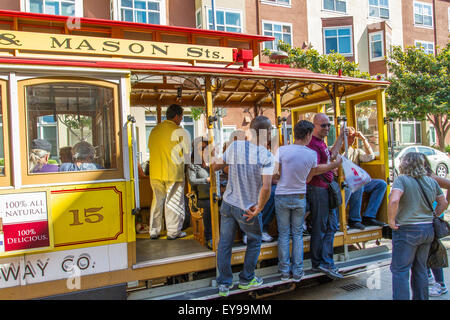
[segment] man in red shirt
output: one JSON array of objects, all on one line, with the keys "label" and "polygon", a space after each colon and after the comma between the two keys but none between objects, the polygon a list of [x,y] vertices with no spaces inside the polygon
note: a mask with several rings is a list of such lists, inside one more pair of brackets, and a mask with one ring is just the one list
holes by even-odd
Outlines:
[{"label": "man in red shirt", "polygon": [[323,272],[332,279],[338,279],[343,278],[334,264],[333,255],[333,249],[334,235],[338,228],[338,221],[336,209],[329,209],[328,192],[328,182],[333,181],[334,175],[331,170],[333,161],[343,161],[337,156],[344,139],[344,130],[342,130],[334,145],[329,149],[324,141],[329,132],[331,124],[327,115],[319,113],[314,116],[313,122],[314,126],[312,139],[308,147],[317,152],[318,162],[318,166],[311,175],[314,175],[307,185],[307,200],[310,204],[311,220],[312,226],[310,247],[312,267],[313,271],[319,271]]}]

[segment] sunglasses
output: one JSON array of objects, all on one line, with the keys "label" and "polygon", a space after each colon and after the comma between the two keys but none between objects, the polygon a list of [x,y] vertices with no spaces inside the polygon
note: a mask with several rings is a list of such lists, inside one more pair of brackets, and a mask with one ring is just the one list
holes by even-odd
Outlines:
[{"label": "sunglasses", "polygon": [[321,124],[320,127],[323,128],[328,128],[326,127],[330,128],[331,126],[331,124],[329,123],[325,123],[327,124]]}]

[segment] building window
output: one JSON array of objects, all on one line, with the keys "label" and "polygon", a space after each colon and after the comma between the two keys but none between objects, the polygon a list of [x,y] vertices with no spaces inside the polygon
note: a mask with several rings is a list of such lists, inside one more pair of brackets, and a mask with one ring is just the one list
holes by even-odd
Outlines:
[{"label": "building window", "polygon": [[75,16],[80,17],[83,15],[83,0],[29,0],[26,4],[26,12],[49,14],[54,15],[71,16]]},{"label": "building window", "polygon": [[274,41],[270,41],[264,42],[264,49],[274,50],[278,50],[278,44],[280,40],[292,46],[292,25],[287,23],[277,22],[263,21],[263,29],[264,35],[276,37]]},{"label": "building window", "polygon": [[125,21],[140,23],[158,24],[162,24],[162,7],[165,5],[164,2],[156,0],[150,1],[128,0],[119,0],[120,6],[120,20]]},{"label": "building window", "polygon": [[436,133],[435,129],[433,125],[430,125],[429,129],[429,133],[430,145],[435,145],[437,144]]},{"label": "building window", "polygon": [[326,10],[336,11],[339,12],[346,13],[346,1],[344,0],[323,0],[323,8]]},{"label": "building window", "polygon": [[369,0],[369,16],[372,17],[377,17],[387,19],[389,19],[389,1],[387,0]]},{"label": "building window", "polygon": [[450,33],[450,7],[448,7],[448,30]]},{"label": "building window", "polygon": [[[215,9],[215,24],[216,30],[222,31],[233,32],[242,32],[242,13],[239,11],[233,11],[226,9]],[[212,9],[208,9],[208,28],[213,31],[213,20]]]},{"label": "building window", "polygon": [[434,44],[433,42],[421,41],[415,41],[415,44],[416,48],[421,49],[427,54],[433,54],[434,56]]},{"label": "building window", "polygon": [[236,126],[234,125],[224,125],[222,128],[222,140],[223,142],[227,142],[229,141],[231,136],[236,130]]},{"label": "building window", "polygon": [[325,53],[328,54],[333,52],[341,54],[345,56],[353,56],[352,39],[352,27],[336,27],[338,28],[332,27],[334,28],[324,28],[324,33]]},{"label": "building window", "polygon": [[203,24],[202,19],[202,14],[201,9],[198,9],[196,12],[196,28],[202,28]]},{"label": "building window", "polygon": [[382,60],[384,57],[383,35],[383,31],[379,32],[369,34],[370,59],[371,61]]},{"label": "building window", "polygon": [[54,160],[57,164],[58,156],[58,129],[57,122],[53,115],[44,116],[38,117],[37,126],[37,138],[47,140],[52,145],[52,149],[50,155],[50,159]]},{"label": "building window", "polygon": [[261,0],[261,3],[276,5],[283,6],[291,6],[291,0]]},{"label": "building window", "polygon": [[433,22],[432,5],[426,3],[414,2],[414,24],[417,26],[426,26],[431,27],[433,26]]},{"label": "building window", "polygon": [[400,140],[402,144],[419,144],[422,142],[421,137],[421,123],[417,121],[413,120],[408,120],[404,121],[400,121],[399,123],[400,131]]}]

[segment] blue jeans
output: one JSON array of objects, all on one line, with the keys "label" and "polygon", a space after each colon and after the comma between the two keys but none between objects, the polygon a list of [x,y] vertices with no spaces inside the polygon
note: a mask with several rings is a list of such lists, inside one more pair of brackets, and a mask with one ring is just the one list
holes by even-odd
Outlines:
[{"label": "blue jeans", "polygon": [[338,229],[337,213],[335,209],[329,209],[328,190],[324,188],[308,185],[307,188],[307,201],[309,202],[310,206],[311,223],[312,227],[310,245],[312,267],[317,268],[321,266],[328,269],[330,268],[334,268],[333,251],[334,237],[335,233]]},{"label": "blue jeans", "polygon": [[276,185],[272,185],[271,189],[271,193],[269,198],[261,212],[262,222],[263,231],[267,233],[269,226],[273,219],[275,215],[275,193]]},{"label": "blue jeans", "polygon": [[[278,232],[278,245],[279,271],[282,273],[291,273],[300,276],[303,272],[303,226],[306,202],[305,197],[301,200],[299,194],[292,195],[275,195],[275,202]],[[292,233],[292,254],[290,254],[290,236]]]},{"label": "blue jeans", "polygon": [[240,283],[245,284],[249,283],[255,276],[254,272],[260,252],[261,242],[261,218],[257,216],[248,221],[243,216],[245,211],[229,204],[224,201],[221,206],[220,211],[221,216],[220,233],[220,237],[217,254],[217,262],[219,274],[216,282],[220,285],[232,285],[233,277],[231,263],[232,248],[238,226],[247,236],[247,247],[245,255],[243,269],[239,275]]},{"label": "blue jeans", "polygon": [[[362,221],[361,215],[368,218],[376,218],[378,210],[381,205],[387,186],[386,182],[380,179],[372,179],[369,183],[363,186],[363,187],[352,193],[346,187],[345,194],[346,203],[349,207],[349,222],[353,222],[353,223]],[[370,195],[367,207],[365,212],[361,214],[363,192],[369,193]]]},{"label": "blue jeans", "polygon": [[430,268],[426,271],[428,271],[428,276],[431,276],[431,271],[434,277],[435,281],[441,285],[445,286],[444,277],[444,275],[443,268]]},{"label": "blue jeans", "polygon": [[[434,233],[433,224],[402,225],[396,230],[392,231],[392,258],[390,267],[392,274],[393,300],[410,300],[410,283],[412,290],[412,296],[413,300],[428,300],[428,283],[427,268],[426,264],[431,244],[434,237]],[[410,270],[411,272],[411,280],[410,277]]]}]

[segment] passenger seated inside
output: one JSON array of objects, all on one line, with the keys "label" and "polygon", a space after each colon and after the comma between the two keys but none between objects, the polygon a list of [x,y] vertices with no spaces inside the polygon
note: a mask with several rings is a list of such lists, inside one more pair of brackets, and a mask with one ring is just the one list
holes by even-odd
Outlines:
[{"label": "passenger seated inside", "polygon": [[[349,227],[364,230],[366,226],[384,226],[384,223],[376,220],[376,216],[385,194],[387,186],[386,182],[380,179],[371,179],[371,181],[358,190],[352,193],[346,187],[345,194],[345,200],[349,207]],[[357,131],[352,127],[348,127],[348,151],[347,158],[360,167],[361,162],[368,162],[375,159],[375,155],[368,141],[361,132]],[[370,195],[365,212],[361,214],[362,200],[364,191]],[[357,148],[352,148],[356,138],[359,138],[363,142],[364,150]]]},{"label": "passenger seated inside", "polygon": [[85,141],[81,141],[74,145],[72,151],[73,163],[64,163],[60,166],[59,171],[82,171],[104,169],[100,165],[94,162],[95,154],[95,148],[89,143]]},{"label": "passenger seated inside", "polygon": [[191,162],[188,166],[188,174],[189,182],[197,196],[197,205],[199,208],[203,208],[203,212],[204,236],[208,247],[212,250],[212,232],[211,219],[210,196],[210,171],[209,167],[205,162],[204,152],[208,145],[206,138],[198,137],[193,140],[192,148]]},{"label": "passenger seated inside", "polygon": [[58,172],[58,166],[53,164],[48,164],[49,157],[51,152],[52,146],[47,140],[41,139],[34,139],[31,143],[31,147],[29,159],[29,169],[30,173],[43,173]]},{"label": "passenger seated inside", "polygon": [[68,163],[72,163],[73,161],[72,152],[72,148],[71,146],[67,146],[59,149],[59,157],[61,164]]}]

